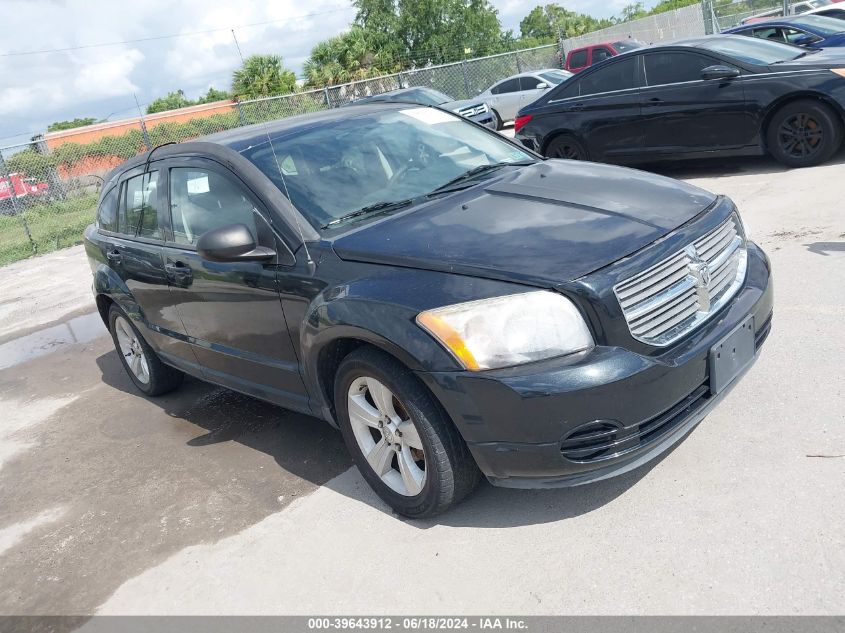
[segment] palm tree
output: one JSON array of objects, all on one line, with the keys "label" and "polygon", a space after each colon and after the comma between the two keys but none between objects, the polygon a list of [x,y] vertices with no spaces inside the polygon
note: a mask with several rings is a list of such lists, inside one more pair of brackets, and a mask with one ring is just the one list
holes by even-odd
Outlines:
[{"label": "palm tree", "polygon": [[284,68],[282,57],[275,55],[252,55],[244,61],[242,67],[234,72],[232,87],[232,92],[238,99],[245,100],[291,93],[296,90],[296,78],[293,72]]}]

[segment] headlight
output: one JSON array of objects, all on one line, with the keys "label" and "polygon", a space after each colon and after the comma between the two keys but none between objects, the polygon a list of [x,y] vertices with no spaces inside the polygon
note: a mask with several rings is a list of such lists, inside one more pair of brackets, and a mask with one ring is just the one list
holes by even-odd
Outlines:
[{"label": "headlight", "polygon": [[422,312],[417,317],[417,323],[445,346],[465,368],[474,371],[506,367],[578,352],[592,348],[594,343],[586,324],[574,304],[563,296],[549,291],[538,291],[463,303]]}]

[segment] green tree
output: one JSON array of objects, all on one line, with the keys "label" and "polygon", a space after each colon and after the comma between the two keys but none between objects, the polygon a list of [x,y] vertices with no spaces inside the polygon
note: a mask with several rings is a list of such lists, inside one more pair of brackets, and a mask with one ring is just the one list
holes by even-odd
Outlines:
[{"label": "green tree", "polygon": [[692,5],[700,4],[700,0],[662,0],[653,7],[649,13],[651,15],[657,14]]},{"label": "green tree", "polygon": [[593,31],[612,26],[612,21],[605,19],[597,19],[591,16],[566,9],[558,4],[548,4],[544,6],[538,5],[520,22],[520,31],[523,38],[534,38],[547,42],[556,40],[560,36],[567,38],[575,37]]},{"label": "green tree", "polygon": [[48,125],[47,130],[49,132],[53,132],[71,129],[91,125],[97,122],[97,119],[92,117],[86,117],[84,118],[76,118],[71,120],[55,122]]},{"label": "green tree", "polygon": [[645,17],[650,14],[644,7],[643,2],[635,2],[624,7],[618,19],[618,22],[627,22]]},{"label": "green tree", "polygon": [[164,97],[158,98],[149,103],[146,109],[146,114],[151,114],[165,111],[174,110],[194,105],[194,103],[185,96],[184,92],[180,89],[169,93]]},{"label": "green tree", "polygon": [[281,57],[276,55],[252,55],[244,61],[242,67],[235,71],[233,75],[232,92],[238,99],[245,100],[291,93],[296,90],[296,78],[293,72],[283,67],[283,61]]},{"label": "green tree", "polygon": [[391,57],[378,50],[365,29],[354,24],[348,32],[319,43],[312,49],[310,57],[304,64],[304,72],[307,85],[313,87],[338,84],[390,73],[399,69]]},{"label": "green tree", "polygon": [[231,99],[231,94],[224,90],[218,90],[210,86],[206,94],[198,98],[195,103],[200,104],[210,103],[218,101],[229,100]]}]

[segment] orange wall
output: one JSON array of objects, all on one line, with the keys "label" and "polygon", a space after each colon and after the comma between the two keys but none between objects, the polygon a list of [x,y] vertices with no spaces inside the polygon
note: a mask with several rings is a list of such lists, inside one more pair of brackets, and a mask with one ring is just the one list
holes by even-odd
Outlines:
[{"label": "orange wall", "polygon": [[[48,148],[52,150],[66,143],[87,144],[109,136],[120,136],[132,130],[140,130],[141,116],[112,122],[106,122],[78,128],[45,134],[44,139]],[[148,131],[163,123],[183,123],[192,119],[205,118],[215,115],[233,111],[236,107],[233,101],[221,101],[181,109],[146,115],[142,118]],[[102,175],[122,162],[119,158],[93,157],[76,163],[71,170],[60,166],[58,171],[62,179],[92,174]]]}]

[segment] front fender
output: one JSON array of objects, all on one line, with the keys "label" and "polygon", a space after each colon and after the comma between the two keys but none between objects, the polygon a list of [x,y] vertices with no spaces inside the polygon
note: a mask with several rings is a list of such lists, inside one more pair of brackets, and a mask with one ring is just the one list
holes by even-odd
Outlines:
[{"label": "front fender", "polygon": [[373,345],[394,356],[412,371],[458,371],[463,369],[448,351],[415,323],[416,316],[422,311],[451,304],[526,291],[524,286],[508,283],[438,272],[367,266],[372,275],[325,289],[312,300],[300,330],[300,348],[302,352],[303,373],[314,410],[331,420],[328,406],[331,401],[333,384],[326,384],[326,363],[338,363],[337,359],[326,357],[341,342]]}]

